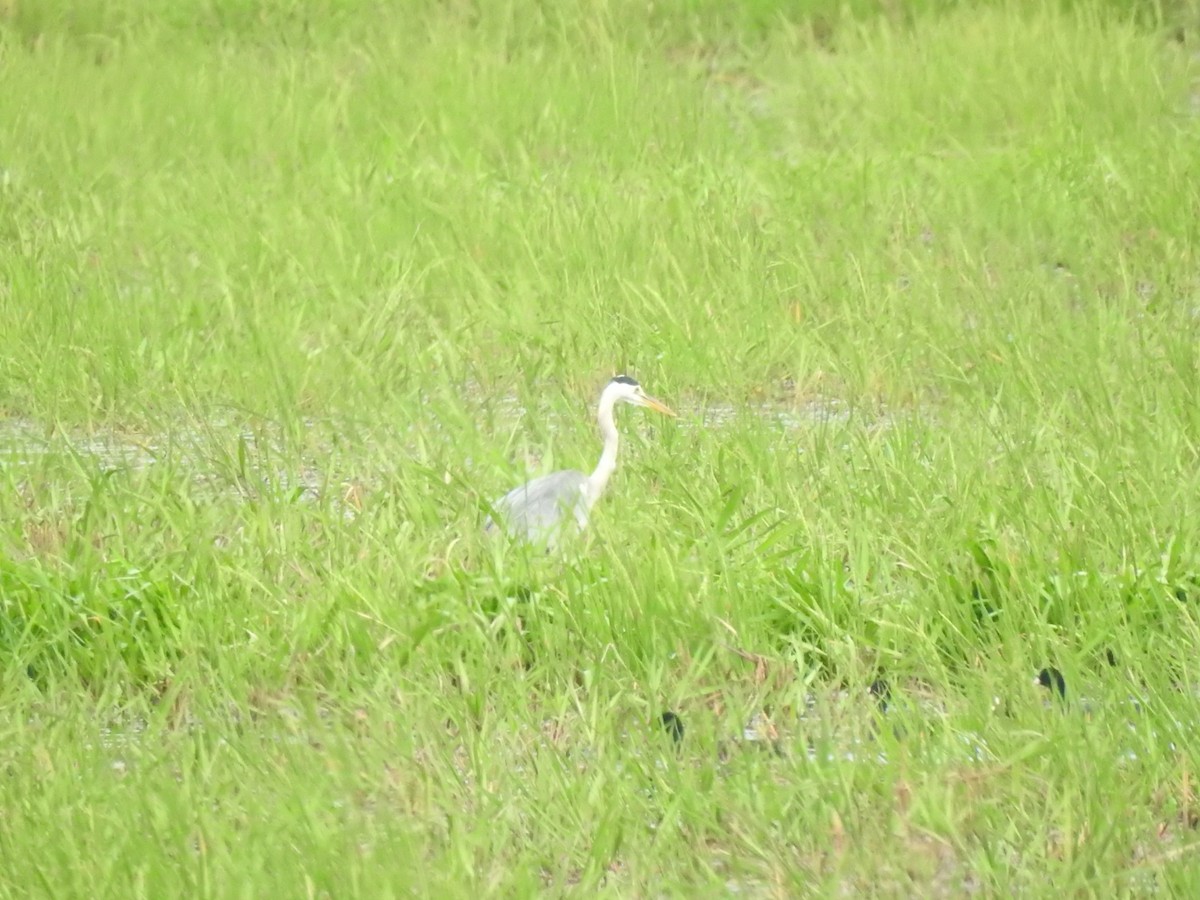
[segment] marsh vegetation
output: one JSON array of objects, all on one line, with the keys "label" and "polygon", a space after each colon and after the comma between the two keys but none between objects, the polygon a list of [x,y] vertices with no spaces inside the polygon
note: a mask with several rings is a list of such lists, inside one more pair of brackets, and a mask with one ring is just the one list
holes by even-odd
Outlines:
[{"label": "marsh vegetation", "polygon": [[[1197,8],[1186,4],[1059,3],[467,2],[16,0],[0,6],[0,893],[63,896],[522,896],[538,891],[629,896],[963,895],[1043,892],[1197,894],[1195,765],[1200,597],[1200,308]],[[590,525],[587,551],[565,560],[499,550],[481,534],[486,503],[531,475],[595,461],[594,397],[615,372],[635,375],[681,414],[677,421],[622,414],[622,463]],[[1049,666],[1067,680],[1061,703],[1034,681]]]}]

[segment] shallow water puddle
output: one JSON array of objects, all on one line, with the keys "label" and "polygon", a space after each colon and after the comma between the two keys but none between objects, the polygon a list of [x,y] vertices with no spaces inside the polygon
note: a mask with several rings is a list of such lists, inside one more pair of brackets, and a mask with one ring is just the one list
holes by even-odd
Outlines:
[{"label": "shallow water puddle", "polygon": [[[309,461],[299,467],[265,466],[262,461],[286,457],[278,431],[266,423],[251,429],[231,416],[220,416],[201,428],[184,424],[160,433],[113,430],[96,432],[62,431],[29,418],[11,418],[0,421],[0,469],[21,469],[51,454],[75,455],[94,462],[103,471],[144,469],[168,459],[193,471],[198,482],[206,485],[219,480],[217,469],[244,466],[245,473],[265,479],[275,490],[297,490],[300,499],[316,500],[325,486],[337,482],[338,474],[325,472]],[[825,424],[849,422],[855,413],[847,403],[834,399],[818,399],[799,407],[766,402],[748,405],[716,404],[681,405],[673,427],[689,431],[731,428],[750,417],[786,433]],[[488,400],[488,407],[498,427],[517,427],[531,412],[512,395]],[[547,410],[536,412],[552,431],[595,429],[590,406],[588,415],[580,419],[575,416]],[[884,413],[871,417],[871,428],[888,427],[895,422],[894,414]],[[434,420],[420,426],[433,432],[446,432],[446,428]],[[231,459],[231,443],[246,455],[239,460]],[[321,423],[306,420],[304,427],[309,431],[322,428]],[[465,469],[472,469],[472,458],[463,459]],[[353,475],[345,473],[345,484],[353,483]],[[247,490],[258,486],[240,485]],[[405,430],[400,426],[388,432]]]}]

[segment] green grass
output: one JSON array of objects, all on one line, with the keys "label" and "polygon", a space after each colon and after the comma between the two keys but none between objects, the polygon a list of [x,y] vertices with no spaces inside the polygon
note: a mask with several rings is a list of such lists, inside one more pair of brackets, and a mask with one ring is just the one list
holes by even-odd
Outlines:
[{"label": "green grass", "polygon": [[[1200,226],[1198,9],[1190,3],[471,2],[0,1],[0,624],[0,894],[62,896],[835,895],[1196,894],[1200,835],[1194,758],[1200,630]],[[594,461],[593,403],[605,379],[624,370],[683,413],[677,421],[622,411],[623,459],[580,556],[543,560],[481,538],[486,503],[531,473]],[[1068,704],[1050,704],[1031,679],[1047,663],[1067,673]],[[865,687],[883,673],[895,696],[881,717]],[[657,719],[668,708],[687,725],[677,752]]]}]

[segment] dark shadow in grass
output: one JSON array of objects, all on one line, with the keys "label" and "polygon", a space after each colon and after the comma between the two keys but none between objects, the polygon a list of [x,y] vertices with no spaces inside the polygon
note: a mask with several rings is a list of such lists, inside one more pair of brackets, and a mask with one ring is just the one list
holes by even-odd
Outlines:
[{"label": "dark shadow in grass", "polygon": [[[878,712],[881,717],[887,717],[892,720],[891,733],[896,740],[902,740],[907,737],[908,731],[904,725],[896,723],[894,717],[888,717],[893,696],[890,682],[881,676],[872,681],[868,687],[868,693],[875,700]],[[876,734],[881,733],[886,726],[880,722]]]},{"label": "dark shadow in grass", "polygon": [[966,547],[968,562],[951,576],[961,586],[960,590],[969,596],[969,607],[977,625],[982,628],[989,626],[999,618],[1006,585],[1010,583],[1010,573],[992,539],[983,538],[970,541]]},{"label": "dark shadow in grass", "polygon": [[881,713],[887,713],[889,706],[889,701],[891,697],[891,690],[888,681],[882,678],[877,678],[870,684],[868,689],[871,696],[875,698]]},{"label": "dark shadow in grass", "polygon": [[1193,603],[1200,601],[1200,576],[1190,574],[1185,576],[1173,586],[1173,595],[1177,601],[1183,604]]},{"label": "dark shadow in grass", "polygon": [[535,599],[537,592],[537,587],[527,584],[502,585],[493,593],[487,595],[480,600],[480,609],[488,616],[497,616],[503,607],[512,604],[528,604]]},{"label": "dark shadow in grass", "polygon": [[1064,676],[1057,668],[1050,666],[1040,670],[1035,681],[1038,685],[1058,695],[1058,699],[1066,701],[1066,684]]},{"label": "dark shadow in grass", "polygon": [[667,710],[662,713],[660,717],[661,725],[671,738],[677,750],[681,747],[685,732],[685,727],[681,718],[673,711]]}]

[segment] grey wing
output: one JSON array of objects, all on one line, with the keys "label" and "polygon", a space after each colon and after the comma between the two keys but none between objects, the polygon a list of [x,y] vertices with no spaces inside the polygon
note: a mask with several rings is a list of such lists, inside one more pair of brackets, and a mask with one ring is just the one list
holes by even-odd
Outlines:
[{"label": "grey wing", "polygon": [[[588,517],[585,498],[586,476],[577,470],[562,470],[530,481],[514,489],[492,505],[502,518],[507,529],[528,538],[534,538],[552,533],[572,518],[580,530],[586,527]],[[485,523],[485,531],[496,530],[496,524],[490,516]]]}]

